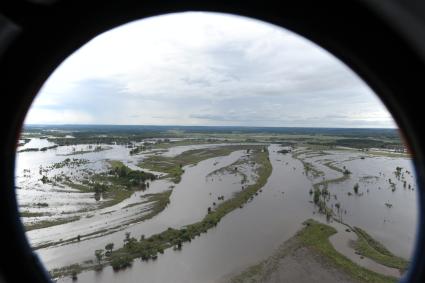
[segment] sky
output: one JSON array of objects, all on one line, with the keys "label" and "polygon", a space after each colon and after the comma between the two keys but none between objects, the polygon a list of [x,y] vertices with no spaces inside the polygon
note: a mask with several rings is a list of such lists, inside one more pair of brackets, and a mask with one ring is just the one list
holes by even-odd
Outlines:
[{"label": "sky", "polygon": [[396,126],[391,116],[375,94],[354,72],[328,52],[303,37],[282,28],[256,20],[232,15],[197,12],[188,12],[158,16],[129,23],[98,35],[66,59],[53,73],[41,89],[26,117],[25,124],[104,124],[127,125],[182,125],[247,126],[392,128]]}]

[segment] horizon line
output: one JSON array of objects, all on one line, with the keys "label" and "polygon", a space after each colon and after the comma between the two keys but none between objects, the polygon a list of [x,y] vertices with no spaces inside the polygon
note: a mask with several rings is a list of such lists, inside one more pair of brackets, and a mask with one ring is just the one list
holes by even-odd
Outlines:
[{"label": "horizon line", "polygon": [[72,124],[74,123],[66,124],[45,124],[41,123],[39,124],[23,124],[23,127],[28,126],[52,126],[50,127],[59,126],[135,126],[164,127],[212,127],[210,128],[217,127],[225,127],[229,128],[233,127],[246,128],[303,128],[332,129],[382,129],[399,130],[399,127],[354,127],[332,126],[256,126],[234,125],[178,125],[168,124],[164,125],[144,124]]}]

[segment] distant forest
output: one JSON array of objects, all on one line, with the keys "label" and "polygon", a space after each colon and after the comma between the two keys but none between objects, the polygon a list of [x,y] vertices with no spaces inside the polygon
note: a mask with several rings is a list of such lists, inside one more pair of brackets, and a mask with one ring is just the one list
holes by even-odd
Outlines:
[{"label": "distant forest", "polygon": [[131,134],[168,133],[172,132],[193,133],[218,133],[235,134],[240,133],[244,134],[251,133],[284,134],[295,135],[324,135],[346,137],[350,137],[391,138],[399,138],[399,133],[398,129],[380,128],[326,128],[304,127],[252,127],[230,126],[170,126],[140,125],[24,125],[24,131],[27,132],[53,131],[78,133],[89,132],[92,134],[109,134],[113,133],[118,134]]}]

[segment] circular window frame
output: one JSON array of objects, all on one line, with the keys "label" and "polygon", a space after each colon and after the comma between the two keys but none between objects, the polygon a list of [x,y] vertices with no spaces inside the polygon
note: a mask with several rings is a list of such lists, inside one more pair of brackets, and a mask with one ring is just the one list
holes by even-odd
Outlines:
[{"label": "circular window frame", "polygon": [[[4,95],[0,110],[5,125],[0,147],[2,157],[0,161],[0,219],[4,232],[1,239],[8,244],[3,253],[12,257],[4,256],[0,258],[0,278],[7,282],[49,282],[50,278],[28,244],[19,216],[14,188],[14,169],[16,145],[25,116],[35,96],[44,82],[61,62],[91,39],[101,33],[134,20],[169,13],[192,11],[218,12],[239,15],[256,19],[283,27],[309,39],[330,52],[354,70],[380,97],[403,131],[402,135],[414,156],[414,162],[418,185],[419,213],[416,246],[410,269],[402,281],[411,282],[425,282],[424,234],[425,220],[425,193],[422,188],[425,181],[425,131],[421,125],[421,100],[415,94],[423,88],[422,82],[425,77],[424,45],[414,39],[424,33],[425,25],[422,30],[392,3],[383,4],[379,7],[365,1],[279,1],[227,1],[223,0],[185,1],[173,1],[159,0],[147,2],[126,0],[111,2],[96,0],[89,3],[78,0],[74,1],[34,0],[21,2],[9,7],[1,7],[0,18],[0,92]],[[20,271],[16,272],[17,263]]]}]

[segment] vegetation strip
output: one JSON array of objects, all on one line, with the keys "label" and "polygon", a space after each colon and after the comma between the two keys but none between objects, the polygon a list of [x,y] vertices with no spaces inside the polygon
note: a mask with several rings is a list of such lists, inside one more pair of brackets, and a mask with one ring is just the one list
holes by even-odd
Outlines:
[{"label": "vegetation strip", "polygon": [[398,257],[393,254],[388,250],[380,243],[374,239],[362,229],[357,227],[353,227],[354,232],[356,232],[358,239],[354,244],[354,248],[359,254],[363,256],[371,259],[381,264],[389,267],[398,268],[402,272],[408,269],[409,262],[402,258]]},{"label": "vegetation strip", "polygon": [[26,224],[24,225],[25,229],[26,232],[33,230],[45,228],[49,227],[63,224],[76,221],[80,219],[80,216],[71,216],[73,217],[61,218],[53,220],[45,220],[38,222],[30,224]]},{"label": "vegetation strip", "polygon": [[[327,162],[323,164],[323,165],[334,171],[342,173],[342,176],[332,179],[326,179],[322,181],[313,184],[313,188],[310,192],[310,195],[313,195],[313,203],[319,208],[319,212],[325,215],[328,221],[335,215],[333,208],[328,207],[327,203],[330,199],[331,195],[328,189],[329,184],[342,182],[350,178],[351,174],[349,170],[344,167],[342,169],[334,165],[333,162]],[[337,203],[335,206],[340,218],[342,218],[342,213],[341,204]],[[358,186],[357,188],[357,192],[355,188],[356,195],[358,192]],[[341,219],[334,219],[337,221],[341,221]]]},{"label": "vegetation strip", "polygon": [[[143,145],[136,146],[130,147],[132,148],[129,153],[132,155],[138,154],[142,152],[144,152],[148,150],[164,150],[168,149],[172,147],[181,146],[197,145],[210,144],[218,144],[223,143],[223,141],[219,139],[211,139],[213,138],[201,139],[189,138],[187,139],[178,140],[174,141],[170,141],[169,139],[164,139],[163,141],[159,140],[154,143],[143,143]],[[226,143],[230,143],[230,141],[226,141]]]},{"label": "vegetation strip", "polygon": [[100,173],[92,175],[89,180],[84,180],[80,183],[76,183],[70,180],[63,181],[63,184],[84,193],[94,193],[95,200],[100,200],[100,198],[107,199],[99,205],[99,209],[108,207],[117,204],[131,196],[136,190],[145,190],[150,186],[148,181],[152,181],[156,179],[155,175],[150,173],[131,169],[122,162],[114,160],[109,160],[110,168],[109,172]]},{"label": "vegetation strip", "polygon": [[21,217],[28,218],[33,217],[50,216],[50,214],[49,213],[41,212],[34,212],[26,211],[22,211],[19,213]]},{"label": "vegetation strip", "polygon": [[292,153],[292,157],[295,159],[299,160],[303,165],[305,172],[306,176],[308,176],[309,172],[311,172],[314,178],[325,175],[324,174],[324,172],[318,169],[311,163],[306,161],[305,158],[300,157],[300,155],[309,153],[311,151],[297,151]]},{"label": "vegetation strip", "polygon": [[65,154],[57,154],[60,156],[68,156],[84,154],[90,153],[94,153],[109,150],[113,148],[109,146],[104,147],[100,146],[96,146],[93,150],[91,145],[89,145],[89,149],[87,150],[81,150],[75,151],[75,147],[74,150],[72,152]]},{"label": "vegetation strip", "polygon": [[239,150],[246,150],[255,147],[251,145],[231,145],[227,146],[221,146],[214,148],[201,149],[189,150],[182,153],[176,156],[172,157],[168,157],[160,155],[156,155],[150,156],[137,165],[152,171],[167,173],[166,178],[170,178],[175,183],[179,183],[182,175],[184,171],[183,167],[187,165],[197,164],[199,162],[210,158],[227,155],[234,151]]}]

